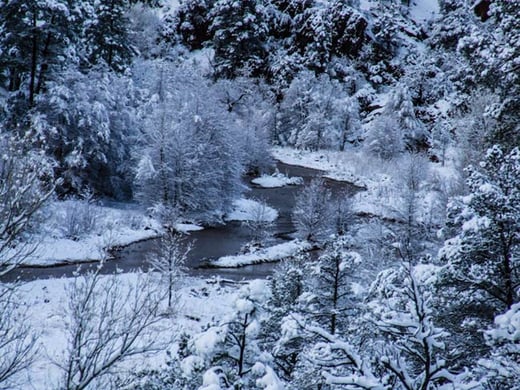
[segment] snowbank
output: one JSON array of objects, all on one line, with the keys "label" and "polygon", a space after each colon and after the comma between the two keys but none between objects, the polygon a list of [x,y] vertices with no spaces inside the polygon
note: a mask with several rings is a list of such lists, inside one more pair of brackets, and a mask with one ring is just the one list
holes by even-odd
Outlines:
[{"label": "snowbank", "polygon": [[199,231],[204,229],[203,227],[195,224],[179,223],[174,226],[174,227],[176,231],[184,233],[188,233],[194,231]]},{"label": "snowbank", "polygon": [[272,222],[278,218],[278,212],[264,203],[249,199],[243,199],[234,200],[233,205],[233,211],[228,214],[225,219],[227,221],[263,221]]},{"label": "snowbank", "polygon": [[[20,310],[27,310],[28,316],[27,324],[33,330],[33,334],[39,335],[38,344],[41,348],[35,362],[27,373],[27,386],[22,388],[29,388],[35,390],[45,390],[58,387],[58,381],[62,379],[63,372],[50,360],[62,361],[67,348],[66,321],[65,315],[68,299],[68,293],[65,288],[73,279],[60,278],[39,280],[26,283],[20,288]],[[158,341],[169,341],[175,334],[179,335],[183,333],[195,334],[201,331],[203,325],[210,322],[212,318],[221,318],[231,313],[239,290],[236,286],[228,286],[196,278],[188,277],[180,281],[179,289],[176,293],[178,297],[178,301],[176,305],[177,314],[171,317],[165,316],[153,329]],[[157,355],[138,356],[125,363],[121,370],[135,373],[145,369],[156,369],[163,368],[169,357],[164,350]],[[136,281],[137,275],[131,273],[118,275],[124,286]]]},{"label": "snowbank", "polygon": [[61,264],[76,263],[95,261],[106,259],[107,255],[107,250],[111,248],[126,246],[132,243],[154,238],[159,237],[160,233],[155,230],[144,230],[138,231],[127,228],[99,236],[89,236],[76,241],[71,239],[61,238],[54,239],[50,238],[45,239],[39,243],[35,251],[23,261],[23,265],[40,266],[49,266]]},{"label": "snowbank", "polygon": [[307,241],[294,240],[292,241],[283,243],[266,248],[261,248],[251,253],[231,256],[225,256],[213,261],[210,263],[212,267],[227,268],[233,268],[262,263],[278,261],[288,257],[292,256],[309,249],[313,246]]},{"label": "snowbank", "polygon": [[[363,149],[354,149],[341,152],[323,150],[315,152],[298,150],[291,148],[276,147],[272,149],[272,153],[275,158],[287,164],[301,166],[324,171],[324,177],[335,180],[349,182],[365,189],[356,193],[353,198],[353,211],[359,214],[375,216],[395,220],[406,220],[408,206],[407,201],[408,195],[406,185],[407,170],[411,163],[412,155],[406,154],[391,160],[384,160],[368,154]],[[439,224],[443,221],[435,220],[436,216],[444,215],[443,208],[445,207],[446,195],[450,193],[460,180],[454,159],[447,158],[445,166],[426,160],[419,162],[423,169],[419,177],[420,183],[419,188],[415,196],[416,218],[421,222],[429,224]]]},{"label": "snowbank", "polygon": [[300,177],[289,177],[277,171],[270,175],[263,175],[259,177],[252,180],[251,182],[264,188],[274,188],[283,187],[289,185],[302,185],[304,180]]},{"label": "snowbank", "polygon": [[274,147],[271,151],[274,158],[286,164],[304,167],[324,171],[324,177],[334,180],[348,182],[360,187],[366,187],[363,177],[354,170],[355,166],[350,163],[353,153],[334,151],[303,151],[288,147]]},{"label": "snowbank", "polygon": [[78,263],[103,260],[107,258],[107,250],[111,248],[126,246],[132,243],[158,237],[162,234],[162,227],[157,221],[145,216],[141,210],[135,209],[127,209],[89,204],[84,201],[69,200],[54,202],[43,211],[44,220],[40,229],[31,236],[31,242],[36,243],[34,252],[25,258],[22,264],[36,266],[50,266],[59,264]]}]

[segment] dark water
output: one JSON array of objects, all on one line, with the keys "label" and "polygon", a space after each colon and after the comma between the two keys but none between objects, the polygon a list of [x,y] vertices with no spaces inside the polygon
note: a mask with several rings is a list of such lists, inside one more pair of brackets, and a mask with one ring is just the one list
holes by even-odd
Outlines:
[{"label": "dark water", "polygon": [[[238,222],[233,222],[225,225],[190,233],[186,240],[193,242],[193,247],[189,254],[187,268],[189,274],[206,277],[218,276],[222,278],[235,280],[267,277],[271,273],[275,264],[261,264],[230,269],[203,268],[208,260],[235,254],[250,240],[250,232]],[[302,186],[288,186],[280,188],[266,189],[249,184],[250,190],[244,196],[263,201],[278,211],[279,216],[273,229],[273,244],[281,242],[289,237],[295,230],[291,220],[291,213],[294,206],[296,197]],[[148,259],[158,250],[158,240],[154,239],[136,243],[115,252],[113,259],[105,263],[102,269],[102,273],[113,273],[118,271],[129,272],[140,268],[148,269]],[[63,276],[72,276],[78,269],[78,265],[72,264],[44,268],[36,267],[22,267],[3,277],[3,281],[22,280],[30,280],[46,278],[55,278]],[[302,176],[306,185],[314,178],[322,175],[322,171],[279,163],[276,168],[281,172],[291,176]],[[358,190],[355,186],[331,180],[325,180],[326,184],[336,196],[343,194],[350,196]],[[81,265],[81,271],[97,268],[98,262]]]}]

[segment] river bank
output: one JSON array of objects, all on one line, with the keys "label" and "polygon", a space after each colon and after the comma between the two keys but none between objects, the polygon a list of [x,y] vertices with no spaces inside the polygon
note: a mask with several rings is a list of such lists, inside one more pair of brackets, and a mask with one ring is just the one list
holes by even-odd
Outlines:
[{"label": "river bank", "polygon": [[[135,233],[135,241],[104,246],[112,248],[107,251],[100,251],[99,245],[91,248],[91,253],[96,253],[97,257],[91,255],[81,258],[76,254],[76,259],[56,259],[55,263],[49,262],[35,262],[23,265],[2,278],[5,281],[25,281],[46,278],[72,277],[78,270],[78,265],[84,271],[96,268],[100,260],[104,260],[103,273],[128,272],[139,269],[147,270],[149,266],[148,260],[158,249],[158,238],[161,234],[160,226],[156,223],[152,231],[148,226],[152,223],[147,220],[145,226],[141,223],[143,234],[149,234],[149,237],[140,237]],[[208,261],[239,254],[244,246],[251,238],[251,232],[239,221],[230,221],[223,225],[201,229],[196,229],[186,232],[186,243],[192,243],[192,249],[188,256],[187,270],[190,275],[205,277],[218,276],[238,280],[244,278],[248,279],[268,276],[272,271],[274,264],[260,264],[244,266],[236,269],[204,268]],[[245,197],[265,204],[277,212],[277,217],[272,228],[270,244],[277,245],[291,240],[295,230],[291,217],[296,197],[302,186],[309,183],[312,179],[323,176],[323,171],[278,162],[275,169],[286,176],[301,178],[300,185],[291,185],[271,188],[267,188],[251,183],[252,178],[247,178],[248,191],[244,195]],[[359,191],[357,187],[333,180],[327,180],[326,184],[334,194],[353,194]],[[136,219],[136,215],[130,215],[126,209],[126,217]]]}]

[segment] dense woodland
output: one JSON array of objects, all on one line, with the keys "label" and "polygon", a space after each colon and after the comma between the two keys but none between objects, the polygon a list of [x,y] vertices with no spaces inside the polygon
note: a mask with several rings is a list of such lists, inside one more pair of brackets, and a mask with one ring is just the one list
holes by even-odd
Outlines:
[{"label": "dense woodland", "polygon": [[[179,220],[218,225],[244,191],[243,178],[269,171],[273,167],[272,146],[288,147],[307,152],[359,154],[367,172],[375,161],[396,168],[401,195],[389,218],[360,218],[347,199],[333,197],[320,179],[301,189],[292,218],[300,236],[320,248],[319,255],[301,254],[285,260],[264,284],[254,281],[240,289],[233,314],[214,319],[196,336],[175,329],[175,346],[163,368],[124,374],[116,367],[124,358],[153,350],[152,343],[133,344],[156,320],[158,305],[147,287],[140,286],[134,297],[137,310],[100,327],[93,318],[109,318],[117,288],[95,274],[71,286],[69,354],[59,365],[63,379],[55,389],[414,389],[520,389],[520,5],[517,1],[429,0],[181,0],[179,4],[158,0],[0,0],[0,276],[12,271],[34,247],[31,238],[45,217],[45,204],[88,197],[140,203],[165,226]],[[18,306],[17,285],[0,282],[0,389],[30,388],[20,379],[40,352]],[[163,257],[156,259],[157,269],[172,277],[172,265],[183,263],[179,236],[169,233],[162,239]],[[430,166],[454,168],[449,182],[430,173]],[[435,205],[424,203],[425,190],[437,193]],[[168,306],[176,299],[170,277]],[[119,320],[131,325],[119,333]],[[87,298],[98,293],[100,301],[90,302]]]}]

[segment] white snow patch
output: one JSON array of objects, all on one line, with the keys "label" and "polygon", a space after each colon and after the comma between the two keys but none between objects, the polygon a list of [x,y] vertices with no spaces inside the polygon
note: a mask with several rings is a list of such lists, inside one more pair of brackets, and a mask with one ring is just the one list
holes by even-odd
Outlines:
[{"label": "white snow patch", "polygon": [[252,180],[251,182],[260,186],[264,188],[274,188],[283,187],[289,185],[302,185],[304,180],[300,177],[289,177],[277,171],[270,175],[263,175],[259,177]]},{"label": "white snow patch", "polygon": [[271,151],[274,158],[286,164],[304,167],[324,171],[324,176],[333,180],[352,183],[360,187],[364,187],[363,177],[355,172],[352,165],[349,161],[351,157],[348,152],[330,151],[318,151],[314,152],[299,150],[288,147],[274,147]]},{"label": "white snow patch", "polygon": [[439,16],[440,12],[439,4],[438,0],[413,0],[409,8],[411,18],[415,21],[420,24],[427,21],[431,20]]},{"label": "white snow patch", "polygon": [[204,229],[202,226],[194,224],[181,223],[177,223],[174,227],[176,231],[178,231],[184,233],[188,233],[194,231],[199,231]]},{"label": "white snow patch", "polygon": [[234,201],[233,204],[233,211],[229,213],[225,219],[228,221],[267,221],[272,222],[278,218],[278,212],[264,203],[255,200],[242,198]]},{"label": "white snow patch", "polygon": [[[67,311],[68,294],[65,288],[73,279],[67,278],[47,279],[28,282],[21,285],[19,290],[21,311],[27,311],[28,319],[26,323],[35,335],[40,335],[37,342],[41,348],[36,360],[27,373],[27,387],[36,390],[45,390],[56,387],[63,374],[60,370],[50,359],[60,361],[66,356],[67,340],[64,315]],[[177,315],[165,318],[153,329],[158,340],[171,340],[172,334],[188,333],[192,335],[202,331],[202,326],[211,322],[213,318],[223,318],[233,312],[233,302],[237,299],[238,289],[234,286],[222,285],[197,278],[189,277],[182,280],[178,290]],[[156,355],[137,356],[120,367],[122,371],[135,373],[145,369],[161,369],[170,358],[165,351]],[[181,367],[187,371],[199,369],[203,360],[193,358],[182,362]],[[199,348],[208,352],[219,335],[215,333],[213,339],[207,337],[197,340]],[[124,286],[136,279],[136,274],[118,274]],[[102,276],[99,283],[103,283],[106,277]]]},{"label": "white snow patch", "polygon": [[303,251],[310,249],[312,246],[308,241],[294,240],[292,241],[283,243],[266,248],[261,248],[252,253],[243,254],[239,255],[225,256],[211,262],[211,265],[215,267],[228,268],[232,268],[261,263],[278,261],[288,257],[293,256]]},{"label": "white snow patch", "polygon": [[36,250],[23,260],[22,264],[31,265],[48,266],[58,264],[77,263],[89,261],[99,261],[108,257],[107,250],[115,247],[126,246],[132,243],[158,237],[162,234],[162,227],[156,220],[146,217],[142,211],[125,209],[95,205],[90,205],[90,212],[95,223],[85,231],[78,230],[78,234],[73,237],[64,227],[74,215],[85,204],[80,201],[65,201],[63,202],[55,202],[49,206],[45,220],[40,230],[31,237],[31,241],[36,243]]}]

